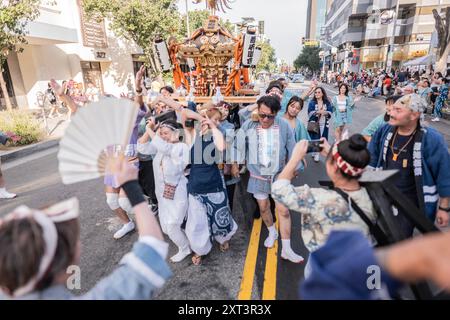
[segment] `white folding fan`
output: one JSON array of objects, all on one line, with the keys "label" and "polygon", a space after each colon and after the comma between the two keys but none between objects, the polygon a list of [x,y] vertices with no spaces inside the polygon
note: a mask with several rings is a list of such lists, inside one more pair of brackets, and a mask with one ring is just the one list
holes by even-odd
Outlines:
[{"label": "white folding fan", "polygon": [[59,170],[64,184],[70,184],[95,179],[103,175],[105,171],[111,164],[112,159],[119,156],[119,149],[123,155],[124,146],[128,144],[135,124],[138,111],[138,107],[134,102],[125,99],[105,98],[98,102],[92,103],[83,108],[79,109],[67,128],[61,141],[58,155],[59,165]]}]

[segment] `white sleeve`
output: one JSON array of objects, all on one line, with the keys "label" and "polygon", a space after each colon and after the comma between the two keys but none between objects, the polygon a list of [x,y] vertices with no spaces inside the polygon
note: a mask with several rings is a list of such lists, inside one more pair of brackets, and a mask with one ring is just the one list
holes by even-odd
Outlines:
[{"label": "white sleeve", "polygon": [[145,155],[153,155],[157,153],[157,149],[153,146],[151,142],[148,142],[143,144],[139,143],[137,145],[137,149],[138,153]]}]

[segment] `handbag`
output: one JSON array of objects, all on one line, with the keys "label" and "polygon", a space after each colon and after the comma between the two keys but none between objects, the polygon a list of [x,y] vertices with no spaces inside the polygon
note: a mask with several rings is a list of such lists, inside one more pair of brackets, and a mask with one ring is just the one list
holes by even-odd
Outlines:
[{"label": "handbag", "polygon": [[175,195],[178,184],[178,182],[176,185],[170,184],[165,181],[165,177],[164,173],[163,162],[164,157],[162,157],[160,164],[161,171],[164,184],[163,197],[166,199],[170,200],[174,200]]},{"label": "handbag", "polygon": [[320,124],[318,122],[310,121],[307,126],[307,131],[316,134],[320,134]]}]

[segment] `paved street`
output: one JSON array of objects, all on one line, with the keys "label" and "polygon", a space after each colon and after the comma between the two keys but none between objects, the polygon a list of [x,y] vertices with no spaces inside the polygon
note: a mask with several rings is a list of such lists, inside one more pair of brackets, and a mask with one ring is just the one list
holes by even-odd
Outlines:
[{"label": "paved street", "polygon": [[[267,234],[266,228],[259,222],[253,223],[252,213],[253,203],[240,184],[236,192],[234,216],[239,225],[239,230],[231,242],[231,251],[222,254],[216,246],[200,267],[193,266],[189,259],[172,266],[174,276],[157,295],[157,299],[236,299],[240,296],[255,299],[296,299],[298,295],[298,284],[303,274],[303,265],[297,265],[277,259],[279,248],[268,250],[263,247],[263,242]],[[125,253],[130,250],[133,242],[137,237],[137,232],[118,241],[112,239],[113,234],[118,226],[118,221],[114,218],[105,201],[102,180],[98,180],[67,186],[62,185],[57,169],[56,148],[5,164],[2,167],[10,191],[19,194],[19,198],[12,200],[0,200],[0,217],[22,203],[37,208],[71,197],[78,197],[81,205],[81,232],[82,252],[81,267],[82,273],[81,292],[87,291],[100,279],[112,271]],[[365,98],[357,103],[351,132],[359,132],[376,116],[383,112],[385,102],[378,100]],[[325,178],[323,163],[315,164],[308,156],[308,166],[306,171],[298,177],[296,183],[318,186],[317,181]],[[294,250],[307,258],[307,253],[301,241],[299,213],[292,213],[292,240]],[[450,145],[450,122],[443,122],[433,125],[443,133]],[[336,89],[325,86],[331,96],[336,93]],[[175,248],[171,243],[169,256],[175,254]],[[306,110],[302,110],[302,119],[306,118]],[[296,85],[299,89],[306,87],[307,83],[302,86]]]}]

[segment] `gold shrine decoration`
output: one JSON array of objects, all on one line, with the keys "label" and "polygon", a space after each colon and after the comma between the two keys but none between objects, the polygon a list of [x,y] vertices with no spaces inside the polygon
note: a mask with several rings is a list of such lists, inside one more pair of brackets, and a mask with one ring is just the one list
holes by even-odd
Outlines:
[{"label": "gold shrine decoration", "polygon": [[[226,87],[230,72],[229,68],[230,62],[233,59],[236,46],[239,40],[234,38],[227,30],[220,25],[218,16],[210,16],[205,22],[203,26],[195,31],[192,36],[182,43],[173,46],[173,57],[176,57],[178,61],[185,61],[185,64],[190,65],[194,62],[196,67],[196,71],[191,73],[191,77],[195,85],[196,95],[205,96],[211,95],[217,87]],[[179,78],[178,72],[175,71],[174,78]],[[172,59],[173,64],[175,59]]]}]

